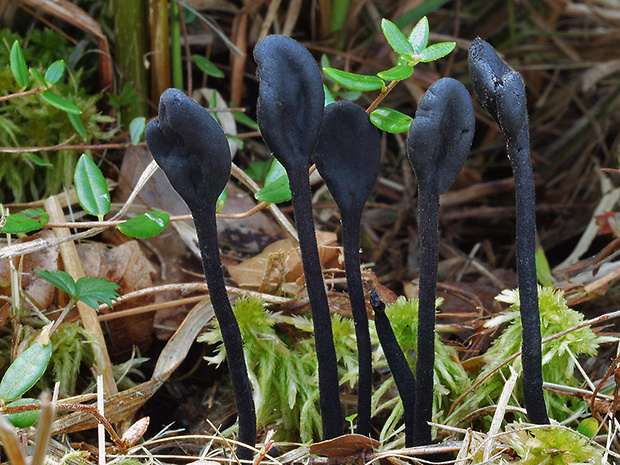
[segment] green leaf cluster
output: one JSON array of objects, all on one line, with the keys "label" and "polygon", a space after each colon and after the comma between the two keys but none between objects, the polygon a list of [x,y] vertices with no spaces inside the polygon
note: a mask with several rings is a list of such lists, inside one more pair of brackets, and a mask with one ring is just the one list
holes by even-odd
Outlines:
[{"label": "green leaf cluster", "polygon": [[[328,66],[323,66],[323,71],[328,78],[340,85],[357,92],[364,92],[376,90],[386,91],[386,82],[401,81],[408,78],[412,75],[414,67],[419,63],[431,62],[441,58],[453,51],[456,46],[456,42],[443,42],[428,46],[429,26],[428,20],[425,15],[416,25],[407,37],[396,24],[384,18],[381,25],[383,33],[389,45],[399,56],[397,65],[389,69],[378,72],[375,76],[369,75],[361,75],[335,69]],[[371,121],[380,129],[393,133],[398,133],[407,131],[412,121],[410,117],[392,109],[376,109],[371,114]],[[332,96],[327,92],[326,101],[334,100]]]}]

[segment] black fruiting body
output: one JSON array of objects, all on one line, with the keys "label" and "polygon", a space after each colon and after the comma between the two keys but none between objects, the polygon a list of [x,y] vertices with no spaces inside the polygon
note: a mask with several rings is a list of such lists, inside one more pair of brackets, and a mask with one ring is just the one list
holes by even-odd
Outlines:
[{"label": "black fruiting body", "polygon": [[378,131],[362,108],[350,102],[343,101],[331,104],[326,107],[319,138],[314,157],[317,168],[324,180],[338,207],[341,217],[343,232],[343,243],[346,275],[357,341],[359,374],[358,389],[357,434],[370,435],[372,382],[372,360],[368,321],[360,268],[360,222],[363,209],[379,173],[381,153],[381,144]]},{"label": "black fruiting body", "polygon": [[439,196],[447,191],[462,168],[471,145],[474,132],[474,113],[471,99],[464,86],[454,79],[444,78],[432,84],[420,101],[415,118],[410,128],[407,140],[407,150],[410,163],[418,180],[418,227],[420,247],[419,309],[416,379],[417,383],[414,420],[413,445],[422,445],[431,443],[431,429],[428,424],[432,416],[434,353],[435,305],[438,259],[438,228]]},{"label": "black fruiting body", "polygon": [[516,258],[521,318],[523,331],[522,338],[523,392],[525,405],[529,420],[536,424],[549,424],[543,393],[542,360],[540,321],[538,302],[535,257],[535,192],[529,153],[529,127],[524,83],[520,75],[501,60],[491,45],[479,38],[475,38],[469,51],[469,67],[474,90],[480,101],[498,123],[506,139],[507,150],[513,173],[515,184],[516,208]]},{"label": "black fruiting body", "polygon": [[388,363],[391,372],[399,392],[403,405],[405,429],[405,447],[412,447],[414,444],[414,436],[413,432],[415,421],[414,421],[416,390],[416,380],[411,370],[399,344],[394,334],[389,320],[385,312],[385,305],[379,298],[377,291],[373,290],[370,295],[370,302],[375,315],[374,320],[378,337]]},{"label": "black fruiting body", "polygon": [[[214,311],[219,323],[225,348],[239,419],[239,441],[254,447],[256,435],[256,419],[251,387],[247,372],[240,331],[226,292],[218,246],[215,215],[217,199],[229,179],[231,167],[231,156],[226,136],[212,116],[199,105],[177,89],[168,89],[161,96],[159,107],[159,118],[150,122],[146,130],[146,140],[153,157],[165,173],[173,186],[187,204],[193,215],[199,241],[205,275]],[[241,447],[237,452],[238,458],[248,460],[252,458],[252,450]]]},{"label": "black fruiting body", "polygon": [[317,65],[310,53],[300,44],[289,37],[278,35],[271,35],[258,42],[254,50],[254,57],[257,64],[257,75],[260,80],[257,117],[262,136],[268,147],[287,171],[291,190],[295,221],[298,232],[303,268],[312,312],[319,376],[320,402],[323,432],[323,439],[330,439],[342,434],[342,414],[339,396],[339,385],[336,356],[328,302],[323,280],[316,239],[308,174],[310,159],[316,145],[324,110],[324,94],[321,76]]}]

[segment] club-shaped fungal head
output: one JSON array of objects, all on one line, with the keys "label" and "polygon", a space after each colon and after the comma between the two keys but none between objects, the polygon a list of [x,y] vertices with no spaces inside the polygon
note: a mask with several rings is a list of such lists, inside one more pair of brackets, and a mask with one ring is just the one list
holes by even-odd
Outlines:
[{"label": "club-shaped fungal head", "polygon": [[270,35],[259,41],[254,48],[254,58],[257,64],[257,76],[260,82],[257,112],[257,118],[262,137],[270,150],[288,172],[291,169],[302,169],[307,167],[319,133],[324,110],[324,93],[321,75],[317,64],[307,49],[290,37],[279,35]]},{"label": "club-shaped fungal head", "polygon": [[525,88],[523,81],[519,73],[514,70],[503,61],[491,45],[478,37],[473,41],[468,54],[469,69],[474,90],[481,103],[498,123],[505,136],[510,142],[514,142],[519,131],[527,130],[528,122]]},{"label": "club-shaped fungal head", "polygon": [[360,107],[352,102],[342,101],[330,104],[326,107],[319,137],[314,155],[314,161],[338,207],[342,216],[349,216],[358,220],[378,176],[381,156],[381,142],[377,128],[372,124],[367,113]]},{"label": "club-shaped fungal head", "polygon": [[231,173],[231,155],[225,134],[213,117],[202,107],[179,90],[171,88],[166,90],[161,96],[159,106],[159,118],[148,123],[146,130],[146,142],[154,158],[166,175],[174,188],[180,195],[193,213],[203,211],[205,206],[215,207],[218,197],[225,187]]},{"label": "club-shaped fungal head", "polygon": [[435,185],[437,190],[436,194],[441,195],[448,190],[463,167],[473,139],[475,122],[473,106],[469,93],[461,83],[451,78],[442,78],[431,85],[420,101],[414,120],[409,130],[407,141],[407,152],[410,163],[420,184]]}]

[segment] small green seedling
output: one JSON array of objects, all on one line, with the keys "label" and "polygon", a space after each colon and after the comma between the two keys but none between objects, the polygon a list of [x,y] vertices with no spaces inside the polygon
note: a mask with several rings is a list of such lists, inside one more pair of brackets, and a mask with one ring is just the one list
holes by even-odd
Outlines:
[{"label": "small green seedling", "polygon": [[399,56],[397,65],[387,70],[380,71],[374,76],[357,74],[343,71],[328,67],[323,68],[324,73],[333,81],[351,90],[362,92],[381,90],[381,94],[371,107],[370,118],[373,124],[382,130],[393,133],[407,132],[412,122],[412,118],[393,109],[387,108],[374,108],[381,101],[398,82],[408,78],[412,75],[414,67],[419,63],[424,63],[434,61],[445,56],[454,50],[456,42],[443,42],[428,46],[429,30],[428,18],[423,17],[416,25],[408,36],[404,35],[394,23],[386,19],[382,19],[382,31],[389,45]]},{"label": "small green seedling", "polygon": [[52,271],[43,270],[35,272],[38,276],[54,285],[54,286],[68,294],[72,300],[68,306],[72,308],[74,301],[79,300],[97,311],[99,306],[98,301],[111,306],[113,300],[119,297],[116,291],[120,286],[103,278],[81,277],[76,282],[70,274],[62,270]]}]

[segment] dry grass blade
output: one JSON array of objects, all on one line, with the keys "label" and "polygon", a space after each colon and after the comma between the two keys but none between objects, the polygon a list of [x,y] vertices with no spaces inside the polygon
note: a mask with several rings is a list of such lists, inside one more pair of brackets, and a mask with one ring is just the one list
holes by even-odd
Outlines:
[{"label": "dry grass blade", "polygon": [[51,397],[48,392],[43,392],[40,398],[41,402],[41,408],[37,428],[37,434],[35,444],[35,451],[31,461],[31,465],[43,465],[46,457],[51,434],[51,430],[54,414],[54,406],[51,401]]},{"label": "dry grass blade", "polygon": [[23,454],[14,431],[13,427],[1,413],[0,415],[0,441],[9,460],[12,465],[26,465],[26,460]]}]

